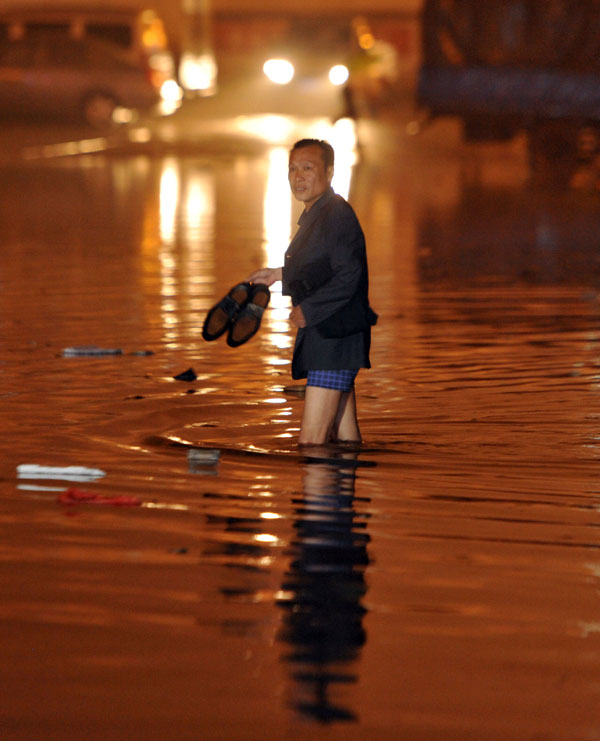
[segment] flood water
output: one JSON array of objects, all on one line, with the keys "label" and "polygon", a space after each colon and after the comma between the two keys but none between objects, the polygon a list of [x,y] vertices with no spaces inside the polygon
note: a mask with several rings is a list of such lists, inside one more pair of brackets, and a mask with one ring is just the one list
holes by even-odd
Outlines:
[{"label": "flood water", "polygon": [[[275,291],[259,333],[237,350],[200,338],[205,312],[235,283],[261,264],[278,263],[299,215],[286,190],[287,144],[127,148],[93,155],[12,157],[0,167],[1,313],[0,643],[3,662],[0,696],[0,739],[9,740],[297,739],[590,741],[600,739],[600,196],[592,187],[557,190],[529,183],[522,146],[456,148],[452,128],[410,138],[399,121],[365,124],[359,163],[340,159],[338,189],[347,191],[367,234],[373,305],[381,317],[373,335],[372,369],[358,374],[357,391],[364,450],[306,458],[296,448],[303,389],[289,377],[292,341],[287,300]],[[20,464],[98,468],[106,475],[84,482],[16,476]],[[103,499],[68,506],[59,497],[72,486]],[[92,345],[122,354],[67,357],[64,350]],[[190,460],[190,450],[220,449],[218,463]],[[197,377],[191,382],[173,378],[190,368]]]}]

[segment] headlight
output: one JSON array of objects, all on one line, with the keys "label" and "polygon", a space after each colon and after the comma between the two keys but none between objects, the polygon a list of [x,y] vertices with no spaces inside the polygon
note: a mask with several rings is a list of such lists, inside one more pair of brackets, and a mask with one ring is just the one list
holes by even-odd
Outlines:
[{"label": "headlight", "polygon": [[183,92],[181,88],[175,80],[169,79],[164,82],[160,89],[160,94],[161,100],[159,104],[159,110],[162,115],[171,115],[180,107],[183,96]]},{"label": "headlight", "polygon": [[175,80],[169,79],[163,83],[160,89],[160,95],[163,101],[174,104],[180,103],[183,96],[182,90]]},{"label": "headlight", "polygon": [[349,71],[347,67],[343,64],[339,64],[332,67],[329,72],[329,79],[332,84],[338,86],[343,85],[348,79],[349,75]]},{"label": "headlight", "polygon": [[284,85],[288,84],[293,79],[294,73],[294,67],[288,60],[282,59],[268,59],[263,66],[263,70],[268,79],[277,84]]},{"label": "headlight", "polygon": [[179,77],[183,86],[186,90],[193,91],[206,95],[211,95],[215,93],[217,76],[217,67],[216,62],[212,54],[203,54],[183,53],[179,68]]}]

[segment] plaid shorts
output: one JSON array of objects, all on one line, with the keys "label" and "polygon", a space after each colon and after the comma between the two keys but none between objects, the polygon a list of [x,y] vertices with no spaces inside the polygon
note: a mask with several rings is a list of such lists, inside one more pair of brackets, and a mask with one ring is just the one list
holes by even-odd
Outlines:
[{"label": "plaid shorts", "polygon": [[307,386],[314,386],[346,392],[352,389],[358,370],[309,370],[307,374]]}]

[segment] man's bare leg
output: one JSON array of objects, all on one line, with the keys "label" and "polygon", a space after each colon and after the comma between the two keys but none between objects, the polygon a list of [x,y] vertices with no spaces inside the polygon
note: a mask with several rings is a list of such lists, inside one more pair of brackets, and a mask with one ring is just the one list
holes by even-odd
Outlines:
[{"label": "man's bare leg", "polygon": [[360,443],[362,439],[358,423],[356,406],[355,391],[353,386],[352,391],[343,393],[339,401],[337,415],[332,430],[332,436],[334,441],[341,442],[353,442]]},{"label": "man's bare leg", "polygon": [[316,386],[306,386],[304,407],[300,433],[298,441],[300,445],[322,445],[328,442],[337,417],[341,398],[344,394],[340,391],[333,389],[328,389]]}]

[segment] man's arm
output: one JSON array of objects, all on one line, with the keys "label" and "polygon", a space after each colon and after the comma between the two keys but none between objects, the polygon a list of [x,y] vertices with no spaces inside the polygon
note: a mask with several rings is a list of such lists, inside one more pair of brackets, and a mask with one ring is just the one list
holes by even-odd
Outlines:
[{"label": "man's arm", "polygon": [[255,271],[249,276],[246,279],[247,282],[262,283],[269,286],[278,281],[282,280],[282,267],[277,268],[262,268]]}]

